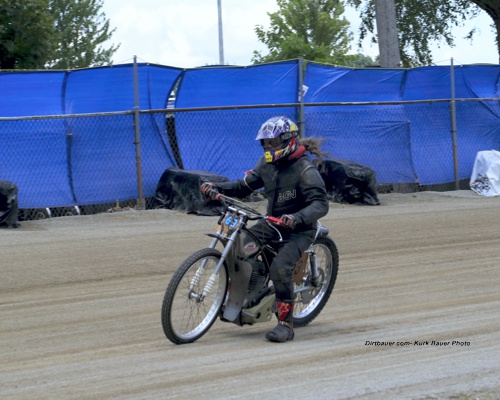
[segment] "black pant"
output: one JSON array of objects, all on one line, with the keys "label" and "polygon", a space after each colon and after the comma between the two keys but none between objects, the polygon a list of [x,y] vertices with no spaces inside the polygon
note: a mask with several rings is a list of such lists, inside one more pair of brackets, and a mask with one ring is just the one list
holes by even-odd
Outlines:
[{"label": "black pant", "polygon": [[[292,273],[294,265],[313,242],[315,234],[315,230],[299,231],[282,228],[277,228],[279,233],[272,227],[266,221],[260,221],[249,229],[259,240],[269,244],[278,252],[271,263],[270,270],[270,277],[275,287],[276,299],[283,302],[293,302],[295,298],[292,277]],[[280,234],[281,232],[282,241],[280,241]]]}]

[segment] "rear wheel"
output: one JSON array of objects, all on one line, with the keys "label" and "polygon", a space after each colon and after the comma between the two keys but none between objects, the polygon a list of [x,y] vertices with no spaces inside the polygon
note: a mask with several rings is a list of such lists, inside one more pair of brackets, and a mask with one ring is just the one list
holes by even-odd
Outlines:
[{"label": "rear wheel", "polygon": [[206,248],[196,252],[186,259],[174,274],[166,290],[162,305],[161,322],[166,337],[175,344],[184,344],[193,342],[202,337],[210,328],[218,316],[227,292],[228,280],[227,269],[225,263],[214,276],[214,270],[221,258],[221,254],[218,250]]},{"label": "rear wheel", "polygon": [[[294,310],[294,327],[301,327],[307,325],[317,317],[326,304],[333,290],[335,284],[338,271],[339,259],[338,251],[334,242],[330,237],[322,237],[317,239],[313,246],[313,250],[316,254],[318,274],[320,284],[316,287],[312,287],[311,282],[311,266],[309,261],[305,273],[301,283],[295,285],[295,290],[297,294]],[[300,289],[311,287],[305,291]]]}]

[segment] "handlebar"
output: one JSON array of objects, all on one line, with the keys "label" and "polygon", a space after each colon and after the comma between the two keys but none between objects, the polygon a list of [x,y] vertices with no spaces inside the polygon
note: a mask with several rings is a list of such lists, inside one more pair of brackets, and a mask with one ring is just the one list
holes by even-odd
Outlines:
[{"label": "handlebar", "polygon": [[265,219],[270,222],[276,225],[281,226],[283,225],[283,221],[279,218],[271,216],[266,216]]},{"label": "handlebar", "polygon": [[264,215],[250,207],[230,197],[221,194],[215,187],[209,191],[208,197],[221,202],[226,208],[229,204],[242,209],[255,215],[254,217],[247,216],[249,220],[253,220],[264,219],[269,222],[275,225],[279,226],[283,226],[283,221],[277,217]]}]

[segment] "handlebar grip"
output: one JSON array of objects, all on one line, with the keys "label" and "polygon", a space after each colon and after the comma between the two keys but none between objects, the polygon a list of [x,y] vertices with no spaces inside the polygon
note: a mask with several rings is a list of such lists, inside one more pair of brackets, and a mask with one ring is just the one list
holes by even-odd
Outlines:
[{"label": "handlebar grip", "polygon": [[214,188],[215,189],[211,189],[210,192],[209,197],[210,197],[215,200],[221,200],[221,195],[218,190]]},{"label": "handlebar grip", "polygon": [[277,225],[283,225],[283,223],[281,219],[276,217],[271,216],[267,216],[266,219],[270,222]]}]

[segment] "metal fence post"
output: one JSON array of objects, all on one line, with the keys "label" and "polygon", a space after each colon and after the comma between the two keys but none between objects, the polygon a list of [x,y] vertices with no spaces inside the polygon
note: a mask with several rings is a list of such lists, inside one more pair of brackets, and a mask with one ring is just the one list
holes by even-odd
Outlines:
[{"label": "metal fence post", "polygon": [[451,124],[452,141],[453,155],[454,164],[455,186],[455,190],[459,190],[459,174],[458,167],[457,144],[456,117],[455,82],[454,65],[453,58],[451,58],[451,100],[450,104]]},{"label": "metal fence post", "polygon": [[299,100],[299,122],[298,120],[299,128],[299,133],[300,137],[305,138],[305,124],[304,101],[304,78],[303,74],[304,66],[304,62],[302,57],[298,57],[299,79],[299,94],[298,92]]},{"label": "metal fence post", "polygon": [[141,156],[140,128],[139,100],[138,75],[137,58],[138,57],[134,56],[134,95],[135,99],[134,116],[135,138],[134,142],[136,155],[137,185],[138,183],[138,196],[136,209],[140,210],[145,210],[145,201],[143,195],[142,175]]}]

